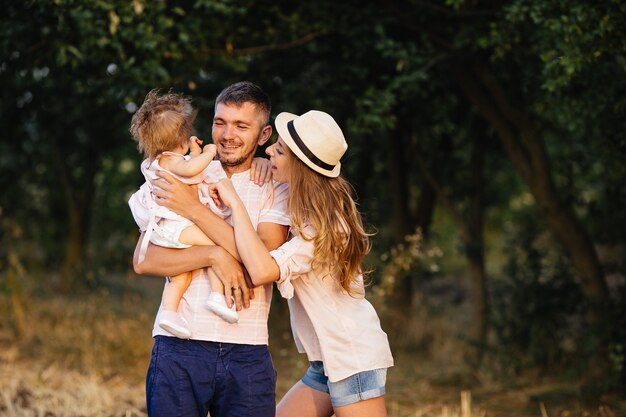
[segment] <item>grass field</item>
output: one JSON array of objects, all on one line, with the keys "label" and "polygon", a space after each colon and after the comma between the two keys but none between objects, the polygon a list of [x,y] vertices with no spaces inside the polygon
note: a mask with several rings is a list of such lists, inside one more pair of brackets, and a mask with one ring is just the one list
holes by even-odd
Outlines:
[{"label": "grass field", "polygon": [[[133,278],[121,288],[78,297],[24,297],[21,302],[22,318],[17,320],[15,307],[7,296],[0,296],[0,314],[11,319],[0,321],[0,416],[40,416],[44,417],[79,416],[145,416],[144,379],[152,343],[150,335],[154,313],[159,302],[162,281],[152,278]],[[381,308],[382,324],[389,334],[396,364],[389,372],[386,398],[390,417],[444,417],[508,416],[513,417],[626,416],[626,404],[617,397],[597,398],[585,403],[579,399],[577,383],[559,381],[545,375],[529,374],[512,378],[495,377],[493,372],[486,370],[468,377],[461,358],[463,346],[457,335],[465,323],[456,323],[444,315],[434,316],[414,311],[410,318],[398,312]],[[277,391],[278,399],[301,377],[307,365],[305,357],[296,353],[289,328],[287,304],[275,297],[270,320],[270,346],[279,377]],[[462,311],[456,311],[454,317],[463,317]]]}]

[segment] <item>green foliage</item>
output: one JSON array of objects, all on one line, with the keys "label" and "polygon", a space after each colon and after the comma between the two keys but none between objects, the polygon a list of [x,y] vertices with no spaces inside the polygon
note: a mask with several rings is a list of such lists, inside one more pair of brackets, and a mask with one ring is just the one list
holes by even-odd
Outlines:
[{"label": "green foliage", "polygon": [[[14,245],[30,268],[55,271],[67,253],[65,243],[79,238],[95,281],[113,270],[127,269],[137,233],[125,201],[142,181],[138,168],[140,158],[127,132],[130,118],[148,90],[157,87],[191,93],[200,112],[196,125],[199,136],[209,138],[213,98],[225,85],[245,78],[258,83],[271,95],[275,110],[299,113],[315,107],[333,114],[345,131],[350,146],[342,170],[356,187],[367,222],[376,225],[375,251],[378,256],[416,228],[422,198],[429,186],[416,160],[422,159],[459,213],[467,213],[474,194],[468,180],[473,175],[472,152],[480,144],[484,158],[483,192],[486,227],[494,242],[507,238],[509,261],[493,287],[493,320],[507,358],[515,357],[519,364],[567,364],[586,345],[580,340],[583,316],[575,276],[533,208],[525,218],[518,213],[535,205],[496,134],[494,126],[483,119],[461,89],[458,76],[478,64],[490,67],[513,109],[528,114],[546,148],[560,199],[574,212],[595,243],[618,248],[626,239],[626,166],[626,4],[617,0],[602,0],[591,5],[581,0],[470,2],[462,0],[366,3],[352,0],[308,2],[217,0],[161,1],[34,0],[7,4],[0,19],[0,127],[1,215],[20,227],[20,243]],[[430,260],[414,254],[414,242],[405,242],[381,269],[381,289],[406,289],[407,280],[427,275]],[[615,333],[609,350],[616,370],[623,369],[623,336]],[[624,263],[612,265],[608,272],[624,276]],[[435,263],[446,273],[451,253]],[[393,230],[400,220],[404,230]]]},{"label": "green foliage", "polygon": [[[147,3],[141,0],[108,2],[74,1],[33,1],[9,4],[0,23],[0,80],[4,86],[0,111],[0,120],[5,138],[0,142],[3,198],[0,204],[5,214],[26,225],[24,232],[27,239],[40,242],[50,265],[54,267],[65,258],[65,263],[76,263],[86,255],[71,251],[71,247],[87,248],[90,228],[96,230],[94,253],[100,253],[100,243],[105,247],[120,247],[112,242],[128,240],[128,211],[124,207],[129,191],[138,186],[138,176],[116,170],[115,166],[129,159],[138,162],[139,156],[132,149],[128,128],[131,115],[147,91],[155,87],[194,90],[211,97],[225,85],[227,77],[244,78],[251,61],[250,56],[237,54],[237,48],[252,46],[247,42],[269,42],[278,38],[277,31],[265,38],[265,28],[258,26],[257,18],[274,27],[270,17],[277,7],[249,8],[242,4],[211,1],[189,2],[176,5],[161,1]],[[290,25],[298,26],[297,14],[284,17]],[[27,222],[34,218],[55,219],[50,222]],[[112,229],[100,230],[103,223],[117,225]],[[201,101],[196,105],[208,107],[211,100]],[[206,119],[197,124],[206,127]]]},{"label": "green foliage", "polygon": [[489,40],[482,39],[481,46],[495,48],[494,58],[501,58],[517,53],[518,48],[530,48],[531,54],[540,58],[542,65],[543,87],[549,91],[555,91],[566,87],[578,76],[584,73],[588,67],[603,60],[612,61],[624,70],[624,45],[617,40],[624,36],[624,15],[626,8],[623,2],[612,0],[598,2],[592,7],[581,1],[545,1],[537,2],[517,1],[511,2],[503,8],[504,20],[493,24]]},{"label": "green foliage", "polygon": [[496,347],[497,356],[507,370],[517,372],[538,366],[562,371],[566,369],[581,371],[584,367],[581,354],[590,343],[593,336],[582,321],[584,300],[574,280],[572,272],[562,253],[555,249],[549,236],[543,235],[534,210],[526,208],[519,211],[507,240],[507,262],[501,278],[491,283],[491,298],[492,307],[491,322],[497,338]]},{"label": "green foliage", "polygon": [[417,230],[412,234],[405,236],[404,242],[398,244],[394,246],[387,252],[383,253],[380,257],[381,267],[378,273],[378,282],[375,291],[377,296],[383,299],[390,296],[396,291],[402,293],[403,291],[398,287],[409,278],[415,281],[425,281],[441,270],[440,261],[443,254],[441,249],[437,246],[425,248],[421,231]]}]

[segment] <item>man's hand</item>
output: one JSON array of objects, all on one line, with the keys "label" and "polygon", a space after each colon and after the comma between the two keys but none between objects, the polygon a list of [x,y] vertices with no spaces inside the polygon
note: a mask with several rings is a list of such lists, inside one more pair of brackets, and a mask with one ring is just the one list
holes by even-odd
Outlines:
[{"label": "man's hand", "polygon": [[197,185],[188,185],[182,182],[167,172],[163,171],[157,171],[156,175],[161,177],[153,182],[155,188],[153,192],[156,202],[161,205],[188,219],[193,220],[195,213],[199,206],[204,207],[200,202],[198,198]]},{"label": "man's hand", "polygon": [[234,298],[237,310],[241,310],[242,307],[247,308],[250,306],[250,299],[254,299],[253,285],[250,279],[240,263],[223,248],[219,248],[213,258],[211,267],[218,277],[224,286],[224,293],[228,307],[232,307],[232,299]]}]

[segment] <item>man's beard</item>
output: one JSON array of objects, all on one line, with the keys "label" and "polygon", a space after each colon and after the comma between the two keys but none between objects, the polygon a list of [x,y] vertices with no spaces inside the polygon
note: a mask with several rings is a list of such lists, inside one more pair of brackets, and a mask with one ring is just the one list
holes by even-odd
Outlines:
[{"label": "man's beard", "polygon": [[[219,150],[217,154],[217,158],[223,166],[232,167],[237,167],[241,165],[246,162],[249,158],[255,154],[257,148],[254,146],[252,150],[251,148],[248,153],[235,159],[225,160],[224,156],[220,155]],[[259,140],[257,137],[257,142]],[[228,156],[225,157],[228,158]]]},{"label": "man's beard", "polygon": [[234,160],[224,160],[221,155],[218,154],[217,157],[220,162],[223,165],[221,166],[236,167],[241,165],[249,158],[250,154],[241,157]]}]

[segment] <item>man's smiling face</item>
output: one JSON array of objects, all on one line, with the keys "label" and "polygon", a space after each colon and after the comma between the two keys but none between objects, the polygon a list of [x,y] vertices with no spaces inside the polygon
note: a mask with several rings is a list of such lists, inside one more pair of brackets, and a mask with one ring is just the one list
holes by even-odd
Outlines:
[{"label": "man's smiling face", "polygon": [[247,102],[239,106],[232,104],[219,103],[216,107],[212,128],[212,135],[213,141],[217,148],[218,157],[224,168],[232,173],[244,171],[249,169],[257,147],[268,139],[272,128],[264,124],[264,114],[258,110],[255,104]]}]

